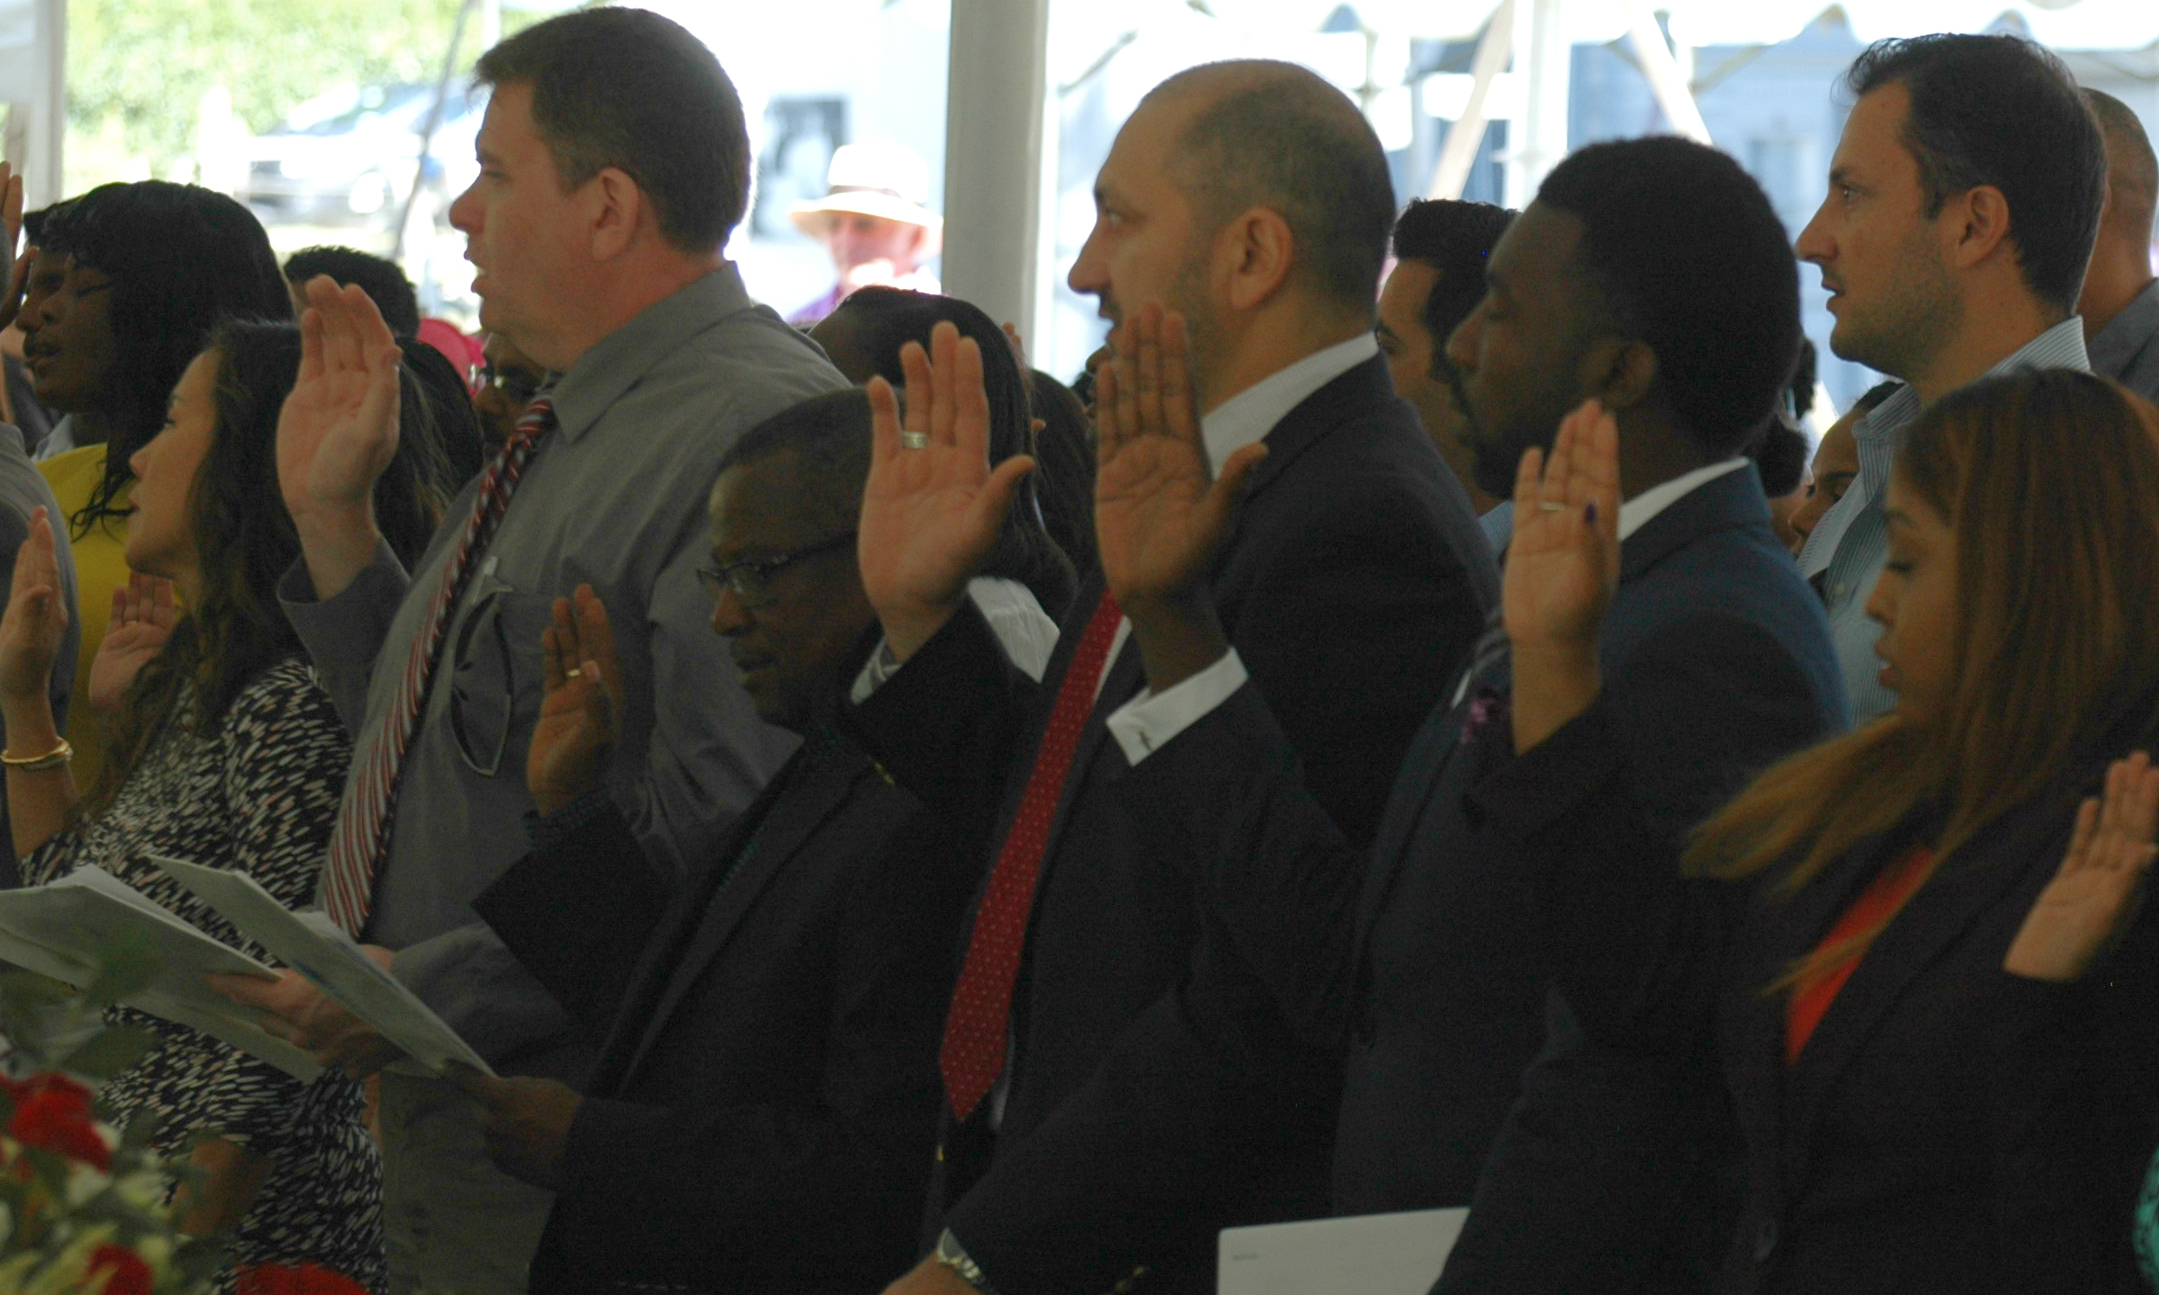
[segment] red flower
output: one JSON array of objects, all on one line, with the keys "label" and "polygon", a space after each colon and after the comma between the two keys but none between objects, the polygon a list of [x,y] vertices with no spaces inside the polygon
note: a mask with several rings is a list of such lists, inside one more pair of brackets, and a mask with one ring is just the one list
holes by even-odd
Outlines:
[{"label": "red flower", "polygon": [[88,1163],[102,1172],[109,1168],[110,1151],[91,1123],[91,1093],[79,1084],[63,1076],[46,1073],[32,1077],[19,1096],[7,1132],[25,1146],[40,1148],[73,1160]]},{"label": "red flower", "polygon": [[302,1263],[295,1269],[276,1264],[264,1264],[242,1270],[237,1276],[236,1295],[370,1295],[363,1286],[340,1274],[312,1263]]},{"label": "red flower", "polygon": [[127,1248],[110,1243],[100,1246],[93,1252],[89,1264],[88,1274],[93,1280],[102,1272],[109,1272],[110,1276],[104,1288],[104,1295],[153,1295],[153,1274],[143,1259]]}]

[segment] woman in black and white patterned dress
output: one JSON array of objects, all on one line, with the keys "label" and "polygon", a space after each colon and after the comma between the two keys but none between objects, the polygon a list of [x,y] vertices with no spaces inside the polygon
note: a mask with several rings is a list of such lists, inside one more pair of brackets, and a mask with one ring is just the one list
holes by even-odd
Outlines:
[{"label": "woman in black and white patterned dress", "polygon": [[[53,591],[51,522],[37,521],[17,560],[11,599],[0,625],[0,701],[10,761],[6,773],[12,831],[26,884],[46,883],[81,866],[101,866],[211,935],[268,961],[267,955],[147,861],[161,853],[244,871],[290,907],[311,904],[350,753],[348,735],[274,600],[275,582],[299,552],[276,482],[274,430],[279,407],[299,372],[299,330],[288,324],[226,324],[177,384],[165,429],[138,453],[126,557],[134,571],[171,580],[186,613],[175,620],[142,574],[122,594],[99,666],[124,673],[144,658],[112,717],[106,772],[79,800],[42,690],[65,616]],[[360,1086],[333,1072],[309,1084],[191,1029],[120,1008],[115,1012],[156,1035],[154,1049],[104,1091],[103,1102],[116,1120],[153,1119],[160,1149],[190,1153],[207,1177],[180,1205],[183,1228],[229,1237],[224,1289],[238,1269],[263,1262],[324,1264],[376,1290],[384,1283],[378,1156],[366,1128]],[[408,461],[386,476],[378,509],[394,527],[425,530],[438,478]]]}]

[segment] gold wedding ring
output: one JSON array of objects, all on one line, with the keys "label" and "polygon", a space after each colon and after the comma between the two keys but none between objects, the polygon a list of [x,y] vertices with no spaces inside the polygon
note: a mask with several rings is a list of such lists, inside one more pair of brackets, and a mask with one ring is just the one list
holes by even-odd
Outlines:
[{"label": "gold wedding ring", "polygon": [[913,431],[903,431],[900,438],[902,447],[909,450],[921,450],[927,448],[930,439],[928,433]]},{"label": "gold wedding ring", "polygon": [[1539,506],[1540,512],[1560,512],[1566,510],[1566,505],[1549,501],[1540,501]]},{"label": "gold wedding ring", "polygon": [[566,680],[580,678],[582,674],[581,668],[571,668],[566,670],[564,676]]}]

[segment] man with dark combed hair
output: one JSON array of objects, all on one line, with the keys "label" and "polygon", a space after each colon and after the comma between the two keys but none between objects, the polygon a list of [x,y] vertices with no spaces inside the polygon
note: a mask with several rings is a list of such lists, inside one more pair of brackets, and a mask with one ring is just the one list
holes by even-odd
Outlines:
[{"label": "man with dark combed hair", "polygon": [[2092,371],[2119,381],[2148,400],[2159,401],[2159,278],[2152,270],[2152,247],[2155,211],[2159,211],[2159,161],[2140,120],[2122,101],[2101,91],[2085,89],[2083,94],[2101,128],[2108,162],[2106,197],[2091,261],[2079,303]]},{"label": "man with dark combed hair", "polygon": [[1393,238],[1396,263],[1379,296],[1376,336],[1398,393],[1416,407],[1427,432],[1467,490],[1479,515],[1488,513],[1499,500],[1476,485],[1460,430],[1461,413],[1454,375],[1444,356],[1445,341],[1483,296],[1486,260],[1515,213],[1490,204],[1450,200],[1412,201],[1395,223]]},{"label": "man with dark combed hair", "polygon": [[341,286],[358,285],[373,300],[393,334],[401,338],[415,337],[422,321],[415,288],[395,262],[347,247],[320,244],[294,253],[284,262],[283,273],[294,292],[297,309],[305,310],[304,285],[317,275],[327,275]]},{"label": "man with dark combed hair", "polygon": [[1883,501],[1900,431],[1940,396],[1989,374],[2023,368],[2088,368],[2083,324],[2074,314],[2104,200],[2106,157],[2099,127],[2059,59],[2030,41],[2007,35],[1933,35],[1877,42],[1857,58],[1845,80],[1856,99],[1834,154],[1825,201],[1796,241],[1799,257],[1820,267],[1834,322],[1830,349],[1908,384],[1855,429],[1861,464],[1860,480],[1813,530],[1800,558],[1809,577],[1822,576],[1842,668],[1857,718],[1870,719],[1890,709],[1894,696],[1878,682],[1877,627],[1864,608],[1889,551]]},{"label": "man with dark combed hair", "polygon": [[[565,1081],[586,1075],[596,1041],[578,1033],[542,977],[520,963],[471,906],[526,850],[526,819],[539,805],[520,776],[544,692],[538,648],[556,602],[589,585],[604,597],[620,662],[616,740],[605,761],[602,792],[648,856],[617,861],[673,884],[705,844],[703,826],[743,810],[795,743],[762,722],[706,621],[704,500],[724,453],[753,425],[844,380],[805,338],[751,300],[721,248],[747,202],[749,152],[739,100],[713,54],[681,27],[649,12],[604,7],[568,13],[531,26],[481,57],[478,76],[494,86],[476,143],[480,174],[448,211],[475,267],[481,322],[551,377],[487,467],[450,506],[434,545],[409,573],[382,547],[366,499],[388,430],[362,413],[325,426],[331,395],[292,401],[280,433],[280,466],[305,558],[279,586],[286,612],[355,735],[355,756],[321,890],[328,917],[375,949],[392,973],[499,1070]],[[450,1081],[383,1069],[379,1096],[391,1289],[416,1295],[521,1294],[553,1195],[489,1164],[476,1105]],[[395,1061],[397,1050],[296,976],[234,994],[288,1022],[290,1035],[330,1063],[364,1075]],[[365,295],[318,276],[307,284],[309,345],[345,338],[319,371],[382,354],[391,333]]]}]

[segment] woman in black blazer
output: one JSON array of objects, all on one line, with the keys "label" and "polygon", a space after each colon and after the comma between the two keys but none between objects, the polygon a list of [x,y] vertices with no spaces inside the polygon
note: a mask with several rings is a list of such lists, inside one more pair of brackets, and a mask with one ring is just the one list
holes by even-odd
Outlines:
[{"label": "woman in black blazer", "polygon": [[2101,378],[2056,371],[1990,379],[1942,399],[1911,430],[1887,489],[1891,559],[1870,601],[1895,713],[1771,768],[1684,844],[1632,818],[1621,742],[1600,702],[1594,642],[1618,562],[1616,428],[1593,407],[1570,417],[1547,467],[1533,451],[1522,464],[1503,602],[1515,668],[1514,760],[1477,796],[1505,812],[1563,988],[1585,1028],[1623,1046],[1719,1055],[1747,1157],[1749,1206],[1719,1283],[1720,1292],[2078,1292],[2137,1290],[2127,1222],[2159,1111],[2159,922],[2145,910],[2089,966],[2064,969],[2047,920],[2108,877],[2140,877],[2159,804],[2159,778],[2141,756],[2114,761],[2159,739],[2159,493],[2159,412]]}]

